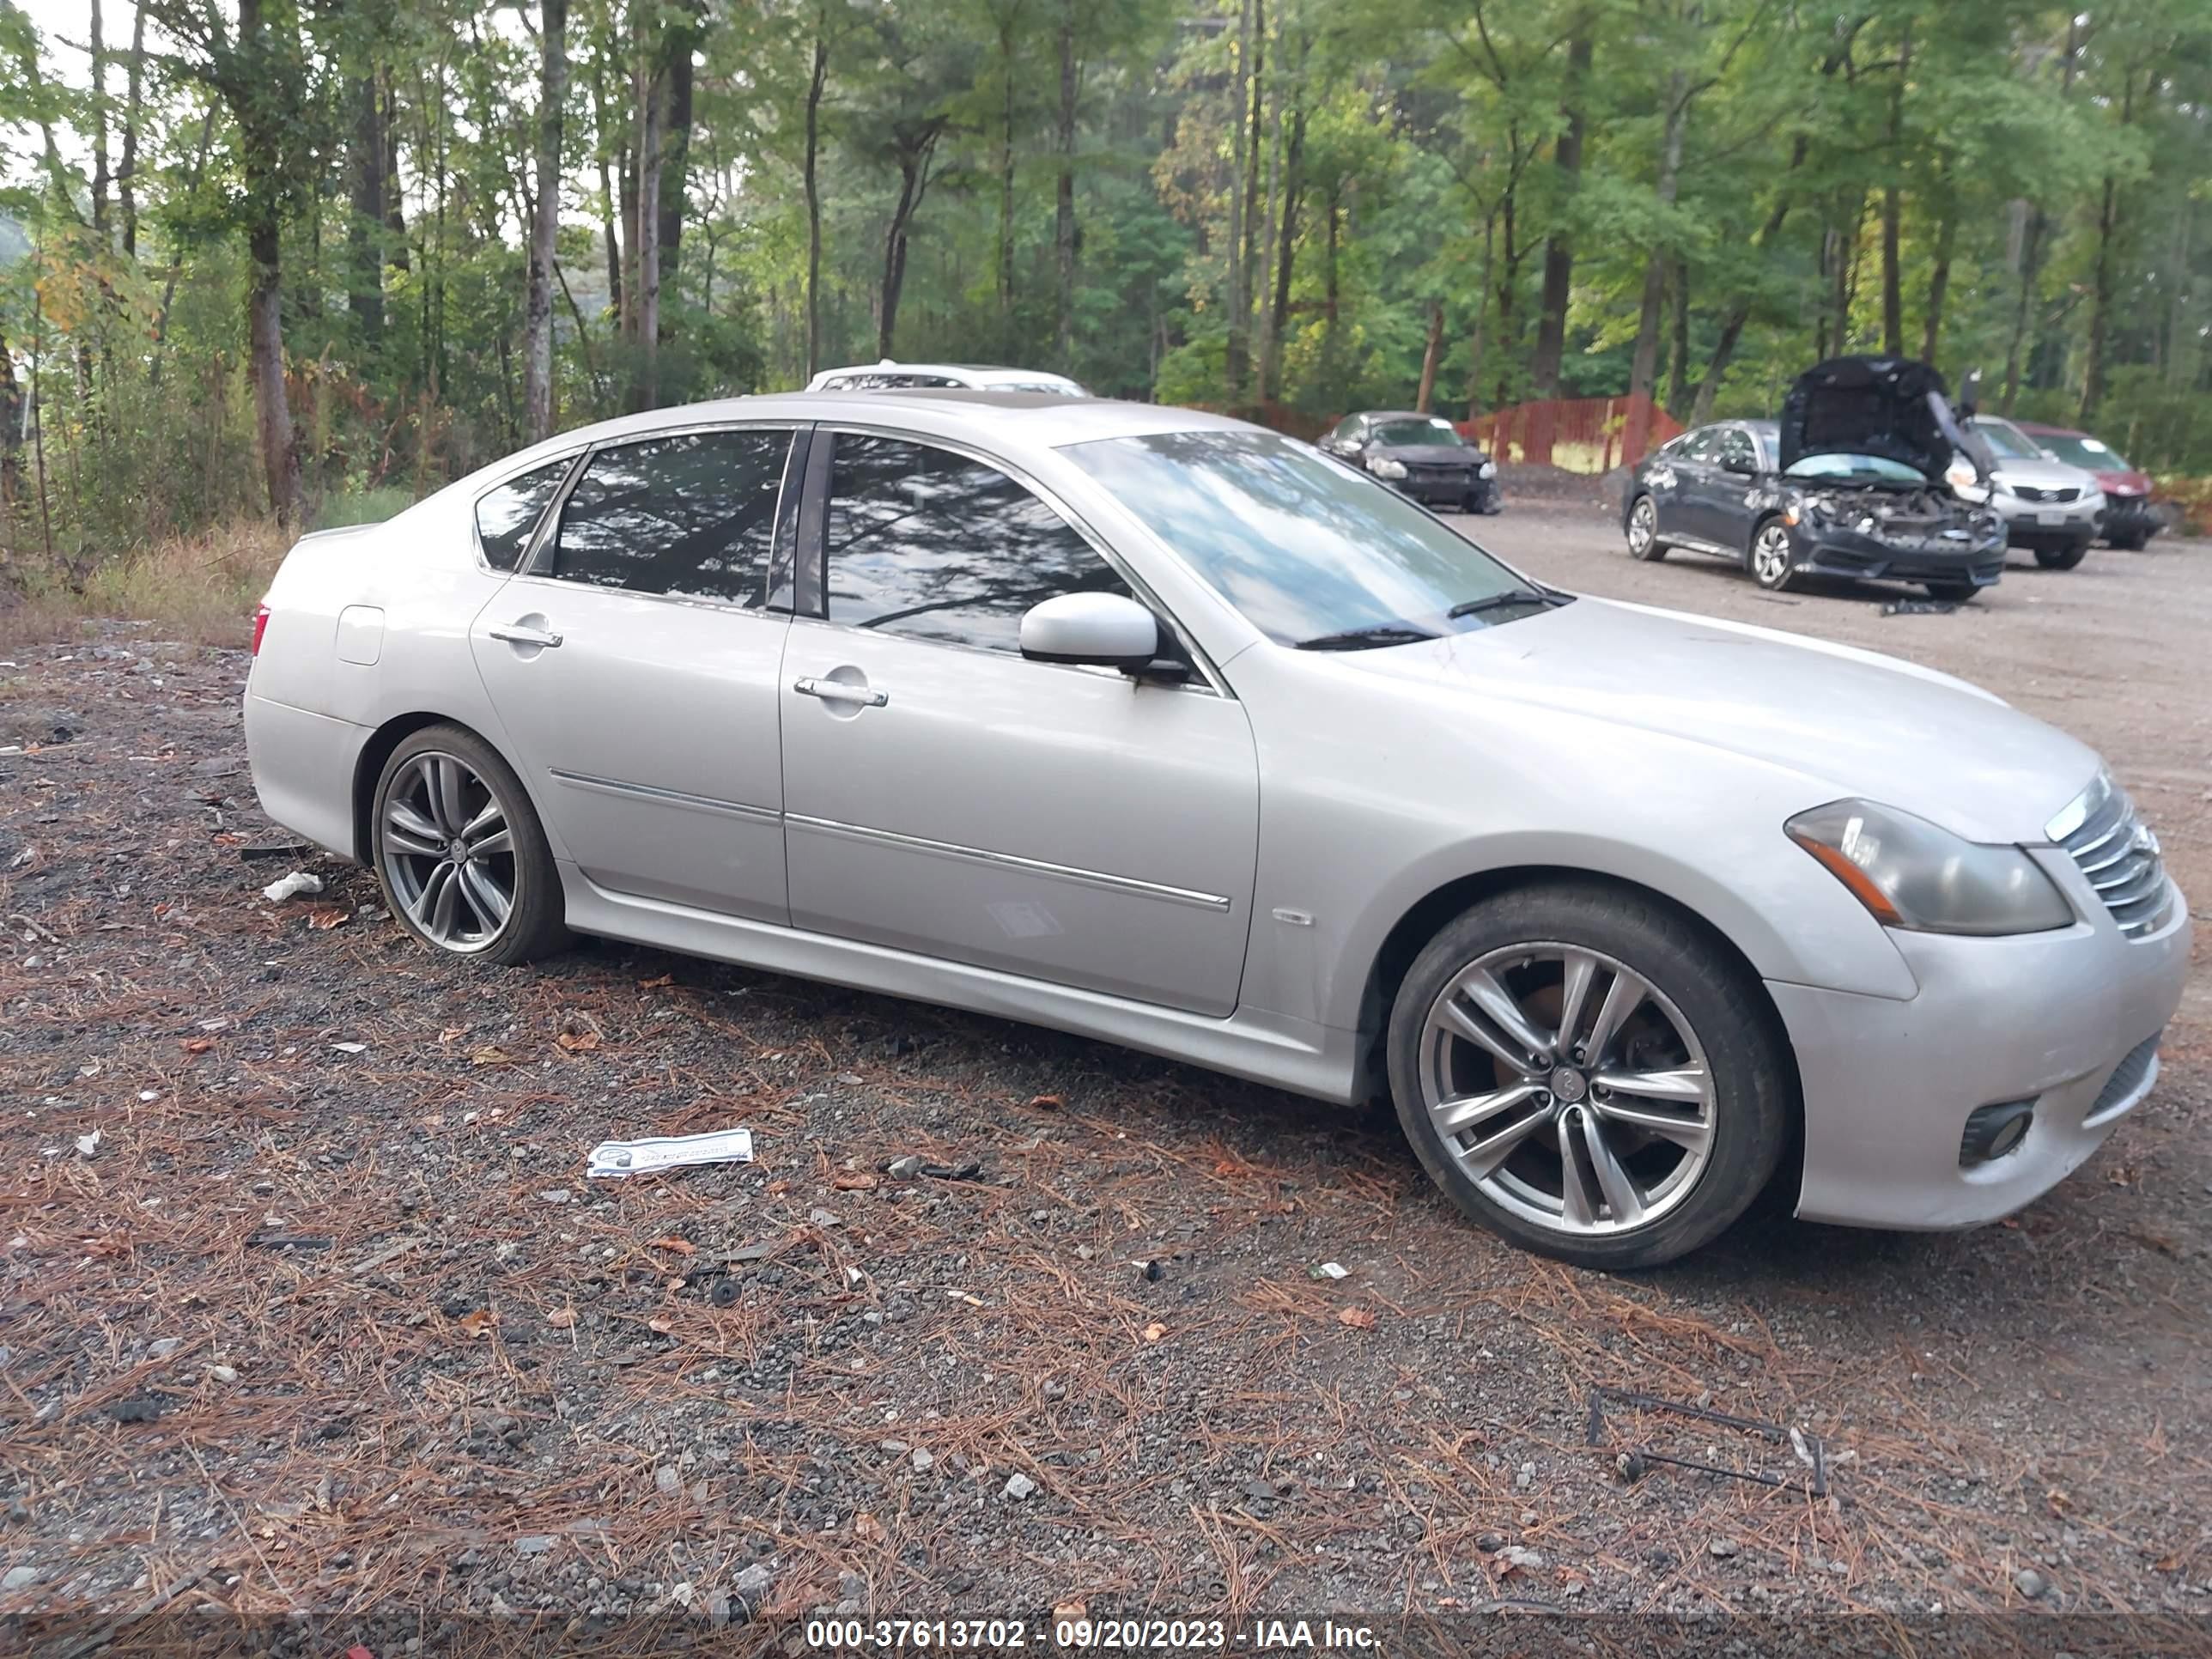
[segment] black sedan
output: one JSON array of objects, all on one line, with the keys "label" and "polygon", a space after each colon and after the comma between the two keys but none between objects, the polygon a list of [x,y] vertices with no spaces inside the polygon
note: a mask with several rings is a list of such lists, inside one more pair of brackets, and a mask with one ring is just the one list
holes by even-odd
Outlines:
[{"label": "black sedan", "polygon": [[1782,422],[1729,421],[1692,429],[1661,447],[1635,468],[1624,496],[1623,525],[1631,556],[1653,561],[1675,547],[1737,560],[1766,589],[1780,591],[1807,573],[1913,582],[1940,599],[1963,600],[2001,579],[2005,558],[2005,534],[1934,371],[1911,360],[1855,357],[1826,362],[1802,376],[1788,397]]},{"label": "black sedan", "polygon": [[1495,465],[1443,418],[1411,411],[1367,411],[1349,415],[1320,441],[1320,447],[1433,509],[1489,514],[1503,511]]}]

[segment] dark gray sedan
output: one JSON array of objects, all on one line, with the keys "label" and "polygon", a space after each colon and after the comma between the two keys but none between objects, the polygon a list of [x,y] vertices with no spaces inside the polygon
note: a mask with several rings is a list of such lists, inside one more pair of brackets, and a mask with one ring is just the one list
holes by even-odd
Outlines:
[{"label": "dark gray sedan", "polygon": [[1364,468],[1370,475],[1435,510],[1497,514],[1503,508],[1495,464],[1444,418],[1412,411],[1367,411],[1349,415],[1320,441],[1323,450]]}]

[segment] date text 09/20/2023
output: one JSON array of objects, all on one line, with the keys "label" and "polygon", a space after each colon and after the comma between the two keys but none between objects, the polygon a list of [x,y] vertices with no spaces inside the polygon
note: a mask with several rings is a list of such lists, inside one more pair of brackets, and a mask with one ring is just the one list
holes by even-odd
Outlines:
[{"label": "date text 09/20/2023", "polygon": [[1234,1629],[1222,1620],[1127,1620],[1056,1617],[1048,1624],[1022,1620],[811,1620],[804,1630],[807,1647],[826,1650],[940,1650],[993,1652],[1031,1647],[1084,1650],[1165,1651],[1182,1650],[1236,1650],[1251,1652],[1306,1650],[1371,1650],[1380,1644],[1371,1626],[1324,1620],[1263,1620]]}]

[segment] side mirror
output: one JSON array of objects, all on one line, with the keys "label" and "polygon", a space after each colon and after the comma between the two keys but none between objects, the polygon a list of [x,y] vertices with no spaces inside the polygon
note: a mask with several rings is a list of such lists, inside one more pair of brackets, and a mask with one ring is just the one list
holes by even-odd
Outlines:
[{"label": "side mirror", "polygon": [[1018,640],[1024,658],[1036,661],[1109,666],[1130,673],[1142,672],[1159,654],[1161,629],[1158,620],[1147,608],[1124,595],[1096,592],[1062,594],[1039,603],[1022,616]]},{"label": "side mirror", "polygon": [[1731,474],[1747,477],[1756,476],[1758,470],[1756,461],[1738,455],[1723,460],[1721,465],[1723,471]]}]

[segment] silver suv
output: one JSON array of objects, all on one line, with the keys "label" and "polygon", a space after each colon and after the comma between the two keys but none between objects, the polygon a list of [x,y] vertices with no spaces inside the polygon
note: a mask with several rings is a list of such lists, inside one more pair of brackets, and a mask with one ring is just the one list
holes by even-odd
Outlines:
[{"label": "silver suv", "polygon": [[2079,565],[2094,539],[2106,501],[2095,477],[2082,469],[2050,459],[2035,442],[2008,421],[1989,416],[1976,416],[1968,428],[1982,442],[1991,481],[1990,505],[2005,520],[2009,545],[2030,550],[2039,566],[2068,570]]}]

